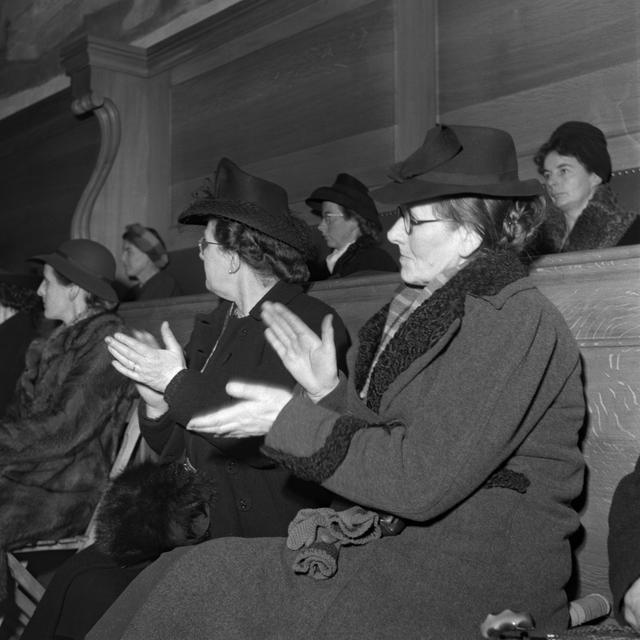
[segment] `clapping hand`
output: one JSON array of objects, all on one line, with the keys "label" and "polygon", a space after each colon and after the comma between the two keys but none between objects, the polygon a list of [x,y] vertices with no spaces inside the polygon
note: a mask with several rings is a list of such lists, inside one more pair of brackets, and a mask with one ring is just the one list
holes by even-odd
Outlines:
[{"label": "clapping hand", "polygon": [[[161,336],[164,343],[164,349],[150,333],[134,330],[132,336],[120,332],[105,338],[108,350],[114,358],[112,364],[114,368],[137,384],[139,388],[146,387],[158,394],[162,395],[170,381],[178,372],[186,367],[185,359],[182,349],[166,321],[161,324]],[[146,399],[141,389],[141,395]]]},{"label": "clapping hand", "polygon": [[265,302],[262,307],[261,317],[267,326],[265,337],[281,359],[284,365],[297,382],[304,388],[307,394],[315,403],[332,391],[339,383],[332,320],[332,315],[325,316],[322,322],[321,337],[311,330],[301,319],[280,303]]},{"label": "clapping hand", "polygon": [[226,384],[226,391],[230,396],[241,400],[232,405],[192,418],[187,426],[188,430],[200,432],[218,436],[239,438],[265,435],[271,428],[279,413],[292,397],[292,393],[285,389],[259,384],[232,381]]}]

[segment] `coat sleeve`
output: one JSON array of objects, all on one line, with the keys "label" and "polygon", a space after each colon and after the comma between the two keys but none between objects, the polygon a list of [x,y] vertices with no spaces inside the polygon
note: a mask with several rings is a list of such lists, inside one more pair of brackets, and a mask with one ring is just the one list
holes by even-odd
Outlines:
[{"label": "coat sleeve", "polygon": [[[423,522],[446,512],[482,485],[518,448],[564,387],[568,386],[566,406],[558,408],[557,423],[570,425],[562,431],[569,456],[573,455],[584,413],[578,350],[572,340],[558,340],[556,319],[541,309],[516,304],[514,309],[495,309],[487,301],[477,301],[485,308],[468,321],[440,354],[413,375],[405,390],[398,390],[394,408],[377,417],[368,410],[357,415],[341,414],[297,396],[284,408],[267,437],[265,452],[303,478],[321,482],[326,488],[357,503]],[[555,454],[550,450],[539,453],[553,459]]]},{"label": "coat sleeve", "polygon": [[99,435],[98,431],[105,422],[99,418],[114,411],[119,397],[123,396],[129,384],[110,364],[110,357],[102,340],[98,340],[92,347],[79,355],[61,385],[53,392],[51,400],[47,407],[36,412],[25,411],[20,419],[2,421],[1,426],[0,447],[0,464],[41,462],[70,455]]},{"label": "coat sleeve", "polygon": [[621,479],[614,493],[609,516],[608,553],[609,557],[609,579],[614,601],[613,612],[621,623],[626,624],[622,616],[622,607],[625,594],[628,589],[640,576],[640,458],[633,472]]}]

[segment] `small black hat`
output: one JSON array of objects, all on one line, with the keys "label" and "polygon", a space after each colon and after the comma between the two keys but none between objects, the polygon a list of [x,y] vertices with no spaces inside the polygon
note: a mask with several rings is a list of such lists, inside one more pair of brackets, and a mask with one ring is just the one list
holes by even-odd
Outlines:
[{"label": "small black hat", "polygon": [[380,225],[379,215],[375,204],[369,194],[368,188],[356,178],[346,173],[339,173],[332,185],[320,187],[314,190],[310,196],[306,199],[306,203],[316,212],[323,201],[333,202],[355,212],[365,219]]}]

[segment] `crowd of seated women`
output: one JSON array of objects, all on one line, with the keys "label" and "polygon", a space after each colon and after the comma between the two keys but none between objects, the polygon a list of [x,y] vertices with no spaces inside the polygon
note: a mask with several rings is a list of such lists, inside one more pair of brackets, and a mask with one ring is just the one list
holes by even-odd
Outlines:
[{"label": "crowd of seated women", "polygon": [[[15,396],[3,419],[0,447],[14,494],[7,493],[0,545],[7,548],[44,535],[64,534],[89,519],[133,395],[137,396],[141,435],[160,461],[113,482],[99,511],[97,543],[67,560],[55,575],[24,634],[24,639],[351,637],[475,637],[486,615],[507,609],[530,612],[540,633],[561,633],[569,623],[566,589],[572,566],[569,539],[580,523],[572,504],[583,489],[584,463],[578,440],[586,415],[579,350],[562,316],[526,277],[531,254],[613,246],[632,235],[637,216],[620,209],[608,185],[612,165],[602,131],[584,122],[566,122],[542,146],[535,159],[544,182],[519,179],[515,146],[508,132],[482,126],[436,125],[413,154],[389,169],[389,182],[372,192],[354,176],[340,172],[332,185],[316,188],[307,199],[330,251],[320,264],[314,263],[311,230],[289,210],[287,191],[223,158],[178,221],[203,228],[198,250],[208,290],[222,301],[211,313],[196,317],[188,344],[183,349],[165,321],[157,335],[123,326],[116,313],[115,262],[106,248],[89,240],[70,240],[52,254],[36,257],[45,267],[39,291],[47,318],[62,322],[48,337],[31,342]],[[303,291],[312,266],[317,278],[347,277],[356,273],[399,270],[403,286],[351,339],[335,310]],[[180,294],[176,284],[166,277],[167,251],[155,230],[132,223],[122,236],[125,274],[139,281],[127,300]],[[398,249],[399,265],[378,244],[382,227],[375,201],[396,208],[397,216],[386,237]],[[157,524],[155,533],[136,532],[137,517]],[[89,498],[80,500],[56,460]],[[629,603],[625,620],[635,625],[640,613]],[[64,499],[44,502],[40,493],[64,492]],[[38,529],[34,511],[49,524]]]}]

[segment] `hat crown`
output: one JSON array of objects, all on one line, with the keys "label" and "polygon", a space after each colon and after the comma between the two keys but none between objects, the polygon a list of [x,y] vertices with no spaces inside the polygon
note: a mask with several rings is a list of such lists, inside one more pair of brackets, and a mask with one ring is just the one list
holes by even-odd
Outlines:
[{"label": "hat crown", "polygon": [[85,272],[96,277],[107,280],[111,280],[115,279],[116,264],[115,260],[111,252],[104,246],[94,241],[86,239],[72,239],[62,243],[56,252],[80,269]]},{"label": "hat crown", "polygon": [[213,197],[218,199],[234,201],[244,203],[252,203],[270,213],[277,213],[289,215],[288,196],[284,188],[274,183],[247,173],[241,169],[232,161],[225,157],[220,160],[215,176]]}]

